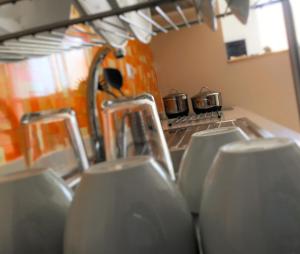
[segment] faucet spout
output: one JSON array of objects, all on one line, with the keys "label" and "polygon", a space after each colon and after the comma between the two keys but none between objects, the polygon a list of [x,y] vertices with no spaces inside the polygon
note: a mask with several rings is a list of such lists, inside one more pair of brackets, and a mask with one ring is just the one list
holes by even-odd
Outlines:
[{"label": "faucet spout", "polygon": [[90,68],[89,73],[87,84],[88,84],[87,91],[87,107],[88,117],[91,134],[92,147],[95,157],[95,163],[101,162],[105,160],[104,141],[101,131],[99,123],[99,115],[97,107],[97,95],[99,80],[99,76],[103,71],[101,66],[104,60],[109,53],[114,53],[116,58],[120,58],[124,56],[124,49],[115,49],[108,46],[105,46],[99,50],[94,57]]},{"label": "faucet spout", "polygon": [[87,105],[88,119],[91,133],[91,137],[92,147],[95,158],[95,162],[101,162],[105,160],[104,144],[103,137],[100,130],[99,120],[99,116],[97,106],[97,95],[99,79],[99,75],[101,70],[101,65],[106,57],[112,50],[110,47],[102,47],[96,54],[92,62],[89,72],[87,92]]}]

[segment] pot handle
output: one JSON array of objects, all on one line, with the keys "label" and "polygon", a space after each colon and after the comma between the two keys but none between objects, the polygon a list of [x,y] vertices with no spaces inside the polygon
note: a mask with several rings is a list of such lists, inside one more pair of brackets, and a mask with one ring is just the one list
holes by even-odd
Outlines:
[{"label": "pot handle", "polygon": [[212,92],[211,91],[208,87],[204,86],[200,89],[200,95],[202,95],[204,90],[207,90],[208,92]]},{"label": "pot handle", "polygon": [[174,92],[178,93],[181,92],[177,89],[172,88],[172,89],[169,90],[169,92],[170,94]]}]

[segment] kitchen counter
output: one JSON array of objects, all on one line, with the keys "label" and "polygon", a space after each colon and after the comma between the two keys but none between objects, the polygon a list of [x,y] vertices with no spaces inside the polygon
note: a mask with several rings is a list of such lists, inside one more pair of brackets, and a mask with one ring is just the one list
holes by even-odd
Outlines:
[{"label": "kitchen counter", "polygon": [[235,107],[231,110],[225,110],[224,113],[224,117],[226,120],[235,119],[243,117],[246,117],[262,129],[277,137],[286,137],[295,140],[300,146],[300,133],[299,133],[288,128],[273,121],[267,119],[257,114],[242,108],[238,107]]},{"label": "kitchen counter", "polygon": [[222,111],[221,118],[218,118],[218,115],[209,113],[205,115],[190,115],[192,116],[171,120],[166,120],[162,123],[167,142],[170,150],[175,172],[178,173],[181,159],[193,133],[200,131],[222,127],[235,126],[239,127],[251,138],[259,138],[264,137],[266,138],[275,136],[278,137],[286,137],[295,140],[298,145],[300,145],[300,134],[286,127],[269,120],[257,114],[239,107],[235,107],[231,108],[228,108]]},{"label": "kitchen counter", "polygon": [[[221,121],[224,122],[232,120],[244,118],[249,119],[252,123],[256,125],[255,127],[259,129],[263,137],[268,137],[273,136],[290,138],[296,141],[300,146],[300,133],[299,133],[288,128],[273,121],[263,117],[257,114],[237,106],[233,106],[235,107],[227,108],[221,112],[223,112]],[[162,124],[164,130],[169,129],[168,123],[165,119]],[[207,121],[203,121],[200,123],[208,122],[212,119],[208,119]],[[214,120],[217,121],[219,120]]]}]

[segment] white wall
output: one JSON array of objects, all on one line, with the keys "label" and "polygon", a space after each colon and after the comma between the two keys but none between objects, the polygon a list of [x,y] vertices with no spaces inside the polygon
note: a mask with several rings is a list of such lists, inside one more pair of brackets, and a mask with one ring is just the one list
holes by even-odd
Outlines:
[{"label": "white wall", "polygon": [[290,65],[288,52],[277,53],[254,58],[232,63],[228,63],[221,30],[219,29],[216,33],[212,32],[204,25],[198,25],[188,29],[184,29],[178,32],[171,32],[167,34],[161,34],[153,39],[151,45],[154,55],[154,59],[158,75],[159,87],[163,95],[167,94],[170,89],[173,88],[185,91],[191,96],[198,92],[202,85],[206,85],[213,89],[220,90],[223,94],[225,105],[238,105],[300,132],[299,121],[294,88]]}]

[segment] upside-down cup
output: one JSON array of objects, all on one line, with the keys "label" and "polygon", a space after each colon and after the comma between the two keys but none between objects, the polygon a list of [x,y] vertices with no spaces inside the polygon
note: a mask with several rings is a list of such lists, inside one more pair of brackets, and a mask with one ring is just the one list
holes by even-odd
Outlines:
[{"label": "upside-down cup", "polygon": [[76,192],[68,217],[65,234],[65,254],[94,254],[98,253],[121,254],[179,254],[186,253],[197,254],[196,241],[191,217],[182,196],[162,168],[153,158],[145,156],[138,156],[99,164],[92,167],[83,174],[81,183]]},{"label": "upside-down cup", "polygon": [[7,253],[22,254],[26,253],[53,254],[63,254],[63,237],[65,224],[68,210],[72,199],[73,193],[55,173],[49,169],[33,169],[23,171],[0,177],[0,216],[1,220],[0,235],[0,253]]},{"label": "upside-down cup", "polygon": [[204,181],[208,171],[220,147],[226,144],[233,142],[247,139],[247,137],[241,129],[237,127],[225,127],[223,128],[213,129],[205,131],[201,131],[193,134],[190,142],[184,154],[180,164],[178,184],[180,189],[187,201],[190,211],[195,214],[198,214]]},{"label": "upside-down cup", "polygon": [[206,178],[200,212],[200,220],[199,225],[201,230],[203,247],[206,254],[254,254],[269,254],[300,253],[300,150],[296,143],[288,139],[280,138],[269,138],[235,143],[227,145],[221,148]]}]

